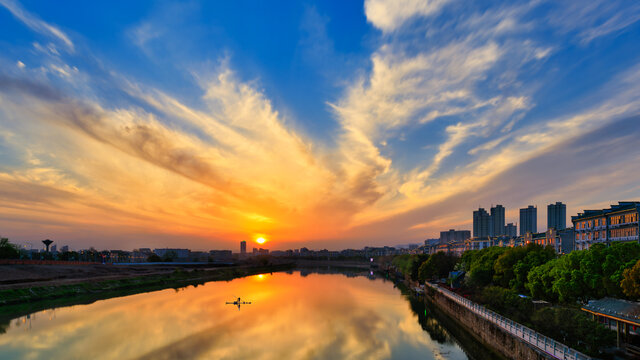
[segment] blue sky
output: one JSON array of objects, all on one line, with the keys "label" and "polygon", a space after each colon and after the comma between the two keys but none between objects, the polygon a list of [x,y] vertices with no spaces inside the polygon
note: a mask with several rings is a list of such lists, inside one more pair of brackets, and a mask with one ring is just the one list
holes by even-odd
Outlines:
[{"label": "blue sky", "polygon": [[243,1],[231,2],[52,2],[0,0],[0,180],[4,185],[0,210],[0,234],[23,241],[48,237],[77,246],[163,246],[178,242],[195,247],[223,246],[244,238],[270,237],[278,247],[307,245],[316,248],[416,242],[449,228],[470,228],[472,209],[502,202],[507,208],[507,222],[516,222],[518,207],[539,205],[540,231],[546,222],[546,203],[567,202],[569,214],[621,200],[638,199],[640,82],[640,4],[633,1],[492,1],[473,3],[454,0],[276,2]]}]

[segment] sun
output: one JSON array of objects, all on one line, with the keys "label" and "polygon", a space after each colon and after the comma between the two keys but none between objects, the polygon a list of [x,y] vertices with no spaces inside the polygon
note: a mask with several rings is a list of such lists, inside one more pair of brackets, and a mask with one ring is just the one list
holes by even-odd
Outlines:
[{"label": "sun", "polygon": [[260,237],[256,239],[256,242],[259,244],[263,244],[267,241],[266,240],[264,237]]}]

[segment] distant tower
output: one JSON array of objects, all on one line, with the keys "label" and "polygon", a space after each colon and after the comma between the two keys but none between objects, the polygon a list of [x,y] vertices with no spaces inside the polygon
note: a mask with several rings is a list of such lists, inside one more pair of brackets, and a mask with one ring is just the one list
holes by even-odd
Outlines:
[{"label": "distant tower", "polygon": [[484,208],[480,208],[473,212],[473,237],[485,237],[490,236],[491,221],[491,217]]},{"label": "distant tower", "polygon": [[557,202],[554,204],[549,204],[547,207],[547,224],[548,229],[553,228],[557,230],[562,230],[566,228],[566,205],[561,202]]},{"label": "distant tower", "polygon": [[537,233],[537,208],[531,205],[526,208],[520,209],[520,235],[523,236],[528,232],[533,233]]},{"label": "distant tower", "polygon": [[492,236],[500,236],[505,234],[505,208],[501,205],[496,205],[495,207],[491,207],[490,211],[491,213],[491,225],[492,223],[490,234]]},{"label": "distant tower", "polygon": [[246,240],[245,242],[244,240],[240,242],[240,253],[244,255],[245,253],[246,255]]},{"label": "distant tower", "polygon": [[49,252],[49,248],[51,244],[52,242],[53,244],[53,241],[48,239],[41,241],[45,244],[46,248],[46,252]]}]

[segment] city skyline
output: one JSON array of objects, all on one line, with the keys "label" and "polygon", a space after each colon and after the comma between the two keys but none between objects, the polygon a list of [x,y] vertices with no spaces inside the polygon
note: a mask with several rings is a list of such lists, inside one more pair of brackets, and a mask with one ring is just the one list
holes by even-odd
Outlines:
[{"label": "city skyline", "polygon": [[[0,0],[0,157],[0,235],[19,242],[48,239],[77,248],[237,248],[240,240],[267,239],[264,247],[334,249],[416,243],[450,229],[473,230],[471,212],[481,204],[501,204],[506,210],[499,223],[516,223],[520,228],[519,209],[532,205],[541,209],[560,200],[566,205],[566,217],[621,201],[640,199],[637,181],[640,147],[640,5],[616,1],[594,1],[589,4],[524,1],[468,5],[452,0],[425,2],[405,0],[400,8],[387,1],[256,4],[189,2],[93,4],[79,1],[60,9],[55,3]],[[548,220],[543,209],[537,215],[538,232]]]}]

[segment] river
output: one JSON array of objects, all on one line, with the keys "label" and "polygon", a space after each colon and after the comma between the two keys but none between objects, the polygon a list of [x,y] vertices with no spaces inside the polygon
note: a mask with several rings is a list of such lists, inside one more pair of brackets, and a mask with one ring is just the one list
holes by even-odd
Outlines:
[{"label": "river", "polygon": [[[235,279],[231,281],[210,282],[200,286],[157,291],[98,301],[87,305],[78,305],[46,310],[12,319],[0,335],[0,358],[5,359],[393,359],[479,359],[491,358],[490,354],[475,342],[465,339],[464,332],[436,314],[422,302],[402,293],[391,281],[371,276],[358,276],[354,273],[320,273],[296,270]],[[238,307],[226,303],[238,298],[251,303]]]}]

